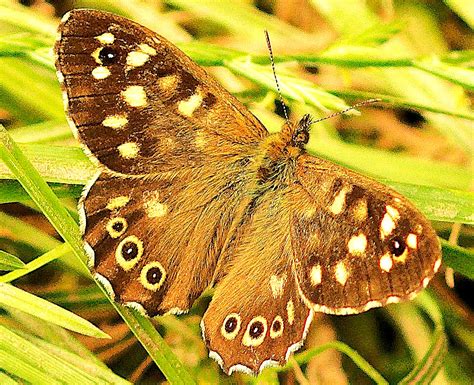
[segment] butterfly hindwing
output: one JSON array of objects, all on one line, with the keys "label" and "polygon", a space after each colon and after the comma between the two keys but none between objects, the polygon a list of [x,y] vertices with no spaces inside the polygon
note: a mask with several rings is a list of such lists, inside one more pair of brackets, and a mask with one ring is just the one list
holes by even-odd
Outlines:
[{"label": "butterfly hindwing", "polygon": [[358,313],[376,307],[410,297],[426,286],[440,265],[441,257],[439,242],[430,224],[408,200],[394,191],[372,180],[328,162],[308,155],[303,155],[298,159],[295,184],[292,192],[293,209],[291,221],[292,242],[298,283],[303,299],[315,310],[338,314]]},{"label": "butterfly hindwing", "polygon": [[[165,175],[151,179],[132,178],[102,174],[85,193],[81,203],[83,222],[84,239],[88,245],[88,252],[93,257],[91,263],[93,270],[106,285],[111,287],[117,301],[134,306],[151,316],[168,312],[178,313],[188,310],[194,301],[209,284],[212,278],[220,249],[238,205],[245,184],[229,183],[228,180],[243,179],[239,175],[240,166],[232,172],[232,167],[215,174],[216,168],[209,170],[204,168]],[[155,267],[156,277],[158,284],[152,285],[147,282],[146,269]]]},{"label": "butterfly hindwing", "polygon": [[257,373],[267,366],[286,363],[289,354],[300,347],[310,324],[312,317],[312,311],[306,307],[298,293],[293,270],[289,229],[281,224],[290,218],[280,194],[268,193],[253,203],[254,208],[246,216],[230,246],[222,257],[227,263],[219,266],[223,273],[217,283],[215,292],[210,305],[203,318],[202,326],[204,339],[211,352],[210,356],[217,360],[227,374],[236,370]]},{"label": "butterfly hindwing", "polygon": [[79,138],[98,162],[112,171],[129,175],[142,175],[196,166],[208,160],[210,156],[226,155],[240,153],[245,145],[255,143],[266,135],[266,130],[256,118],[236,99],[226,91],[200,67],[168,41],[145,27],[122,17],[105,12],[90,10],[73,10],[64,17],[59,29],[59,36],[55,48],[58,75],[62,85],[69,119]]}]

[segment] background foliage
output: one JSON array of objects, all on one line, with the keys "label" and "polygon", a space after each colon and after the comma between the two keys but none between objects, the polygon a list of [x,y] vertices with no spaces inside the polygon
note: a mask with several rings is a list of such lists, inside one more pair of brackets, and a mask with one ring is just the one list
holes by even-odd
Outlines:
[{"label": "background foliage", "polygon": [[[0,167],[0,383],[62,384],[147,383],[230,383],[246,384],[407,383],[466,384],[474,382],[473,349],[472,279],[474,275],[473,236],[472,152],[474,111],[470,108],[474,86],[473,10],[468,1],[327,0],[193,1],[180,0],[28,1],[0,0]],[[271,131],[279,130],[283,122],[262,30],[270,31],[283,95],[294,119],[308,112],[319,118],[344,108],[358,100],[376,97],[384,102],[363,109],[363,115],[341,116],[314,125],[309,146],[310,152],[377,178],[409,197],[433,222],[442,240],[446,281],[457,282],[453,290],[446,284],[442,272],[414,302],[393,305],[356,316],[338,317],[318,314],[305,346],[283,369],[267,369],[257,378],[241,375],[225,376],[210,358],[200,338],[199,321],[213,293],[204,293],[187,316],[163,316],[152,322],[113,303],[91,278],[85,264],[77,222],[76,201],[84,184],[96,172],[67,128],[51,53],[60,16],[73,6],[106,9],[134,19],[169,38],[246,103]]]}]

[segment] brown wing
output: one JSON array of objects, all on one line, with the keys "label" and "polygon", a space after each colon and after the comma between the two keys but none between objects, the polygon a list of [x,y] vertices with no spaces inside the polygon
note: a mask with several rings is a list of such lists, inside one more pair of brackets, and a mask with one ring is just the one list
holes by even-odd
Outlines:
[{"label": "brown wing", "polygon": [[427,284],[441,264],[440,244],[430,224],[408,200],[394,191],[372,180],[328,162],[305,154],[299,158],[296,168],[296,180],[292,194],[291,235],[296,268],[296,273],[300,291],[307,304],[317,311],[339,314],[357,313],[392,302],[410,298]]},{"label": "brown wing", "polygon": [[234,155],[243,151],[243,147],[257,142],[268,133],[260,122],[236,99],[226,91],[201,68],[167,40],[141,25],[119,16],[96,10],[75,10],[65,15],[59,29],[59,36],[55,48],[56,64],[70,123],[81,141],[98,161],[112,171],[129,175],[148,174],[196,166],[208,161],[210,157]]},{"label": "brown wing", "polygon": [[100,176],[86,192],[80,207],[87,252],[91,257],[90,264],[96,275],[114,295],[117,301],[136,308],[150,316],[168,312],[177,313],[187,311],[194,301],[209,284],[212,278],[219,252],[242,194],[243,183],[228,184],[229,179],[242,180],[237,170],[232,175],[230,170],[207,169],[203,168],[177,174],[163,175],[150,180],[104,175]]},{"label": "brown wing", "polygon": [[212,301],[203,318],[202,325],[204,339],[210,351],[210,356],[218,361],[223,370],[229,374],[235,371],[257,373],[267,366],[286,362],[290,353],[301,346],[312,318],[312,311],[305,306],[298,293],[293,270],[289,230],[287,225],[289,220],[289,212],[279,192],[268,193],[253,203],[230,246],[222,256],[226,263],[220,266],[221,272]]}]

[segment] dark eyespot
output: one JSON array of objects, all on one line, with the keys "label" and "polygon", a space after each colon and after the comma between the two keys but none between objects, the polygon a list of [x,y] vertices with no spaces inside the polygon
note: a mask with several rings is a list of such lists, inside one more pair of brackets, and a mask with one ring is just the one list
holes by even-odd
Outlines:
[{"label": "dark eyespot", "polygon": [[227,320],[224,327],[226,332],[228,333],[232,333],[236,329],[238,322],[236,318],[235,317],[231,317],[227,319]]},{"label": "dark eyespot", "polygon": [[250,337],[254,339],[258,338],[263,333],[265,329],[263,324],[259,321],[255,321],[250,327],[249,332]]},{"label": "dark eyespot", "polygon": [[406,248],[406,245],[404,241],[401,237],[395,237],[390,241],[390,245],[389,246],[390,250],[393,255],[398,257],[398,256],[402,255]]},{"label": "dark eyespot", "polygon": [[137,244],[131,241],[126,241],[128,242],[125,242],[122,248],[122,256],[126,261],[131,260],[137,257],[138,253],[138,248]]},{"label": "dark eyespot", "polygon": [[152,267],[147,271],[146,276],[147,281],[151,284],[156,284],[160,282],[162,277],[162,272],[160,268],[156,267]]},{"label": "dark eyespot", "polygon": [[118,59],[118,55],[116,50],[114,48],[110,47],[105,47],[100,50],[100,51],[98,56],[101,62],[104,66],[107,66],[116,63]]},{"label": "dark eyespot", "polygon": [[275,332],[277,332],[281,330],[281,326],[282,326],[280,322],[281,321],[276,320],[273,322],[272,329]]},{"label": "dark eyespot", "polygon": [[113,223],[112,228],[117,232],[121,232],[123,230],[124,226],[123,222],[119,221],[117,221]]}]

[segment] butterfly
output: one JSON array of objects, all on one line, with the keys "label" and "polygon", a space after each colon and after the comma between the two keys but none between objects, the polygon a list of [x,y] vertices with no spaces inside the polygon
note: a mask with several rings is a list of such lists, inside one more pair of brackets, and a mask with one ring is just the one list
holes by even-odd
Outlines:
[{"label": "butterfly", "polygon": [[215,287],[214,296],[201,322],[203,337],[212,356],[228,374],[238,370],[255,374],[267,366],[284,364],[291,353],[301,347],[315,311],[331,314],[352,314],[411,298],[426,286],[441,264],[440,244],[431,225],[408,200],[393,190],[366,177],[310,154],[305,149],[310,133],[311,119],[307,114],[298,122],[285,124],[279,133],[270,134],[257,118],[201,68],[169,41],[137,23],[113,14],[94,10],[73,10],[62,19],[55,48],[57,74],[61,84],[69,123],[91,160],[97,164],[99,173],[85,188],[79,206],[85,248],[95,277],[118,302],[133,308],[148,316],[185,313],[206,288]]}]

